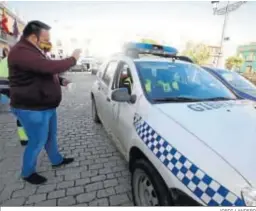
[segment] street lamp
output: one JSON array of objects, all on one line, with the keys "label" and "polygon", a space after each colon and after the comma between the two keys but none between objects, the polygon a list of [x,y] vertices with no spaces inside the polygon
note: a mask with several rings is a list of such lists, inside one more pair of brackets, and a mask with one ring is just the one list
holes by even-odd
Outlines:
[{"label": "street lamp", "polygon": [[220,1],[213,1],[211,2],[213,7],[213,12],[215,13],[217,9],[219,2]]},{"label": "street lamp", "polygon": [[220,49],[219,54],[217,58],[217,67],[221,66],[220,65],[220,57],[224,58],[223,57],[223,42],[227,40],[229,40],[229,38],[227,39],[225,39],[225,30],[226,30],[228,14],[236,10],[242,5],[247,2],[245,1],[240,1],[232,3],[231,4],[229,0],[226,6],[218,9],[219,1],[211,1],[211,3],[213,7],[213,14],[216,15],[224,15],[224,21],[222,29],[221,39],[220,44]]}]

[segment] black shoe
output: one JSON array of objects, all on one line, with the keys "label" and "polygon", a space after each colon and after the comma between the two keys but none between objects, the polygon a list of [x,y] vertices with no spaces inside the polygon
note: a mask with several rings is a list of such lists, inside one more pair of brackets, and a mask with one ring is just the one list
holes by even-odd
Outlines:
[{"label": "black shoe", "polygon": [[22,146],[26,146],[28,143],[28,141],[20,140],[20,142]]},{"label": "black shoe", "polygon": [[63,161],[59,164],[55,165],[51,165],[54,167],[60,167],[60,166],[69,164],[73,162],[74,160],[74,158],[63,158]]},{"label": "black shoe", "polygon": [[36,185],[42,184],[46,182],[48,180],[44,177],[39,175],[40,174],[34,173],[28,177],[24,177],[23,180],[27,181],[29,183]]}]

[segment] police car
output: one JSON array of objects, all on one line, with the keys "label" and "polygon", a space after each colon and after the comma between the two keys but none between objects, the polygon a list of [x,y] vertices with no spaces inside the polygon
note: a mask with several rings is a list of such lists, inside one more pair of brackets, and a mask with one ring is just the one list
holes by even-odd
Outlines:
[{"label": "police car", "polygon": [[102,124],[128,162],[131,173],[131,182],[134,205],[141,206],[198,205],[219,206],[256,206],[256,167],[255,163],[256,155],[255,151],[256,147],[256,108],[252,101],[240,100],[218,80],[205,70],[189,61],[187,57],[178,57],[176,48],[140,43],[129,43],[122,54],[115,55],[106,62],[100,69],[91,91],[92,111],[94,121]]},{"label": "police car", "polygon": [[247,99],[251,100],[256,101],[256,86],[244,77],[238,73],[237,72],[224,69],[212,68],[206,67],[202,67],[210,73],[212,74],[218,79],[226,86],[231,90],[238,96],[241,98]]}]

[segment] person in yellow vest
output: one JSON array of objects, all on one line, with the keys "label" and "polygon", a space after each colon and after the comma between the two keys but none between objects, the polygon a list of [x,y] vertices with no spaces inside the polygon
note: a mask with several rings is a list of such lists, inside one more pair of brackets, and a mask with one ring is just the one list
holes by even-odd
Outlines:
[{"label": "person in yellow vest", "polygon": [[122,71],[121,69],[121,74],[120,76],[121,82],[124,86],[128,88],[128,91],[130,95],[132,91],[132,87],[133,83],[131,77],[128,72],[128,69],[123,69]]},{"label": "person in yellow vest", "polygon": [[123,82],[126,86],[127,84],[128,92],[130,95],[132,91],[132,83],[133,85],[131,77],[129,76],[125,78]]},{"label": "person in yellow vest", "polygon": [[[7,59],[9,51],[9,48],[4,48],[2,53],[3,57],[3,58],[0,62],[0,94],[2,94],[8,97],[8,98],[10,97],[9,88],[9,83],[8,78],[9,74],[8,67]],[[20,142],[21,145],[23,146],[27,145],[28,141],[28,138],[24,129],[18,119],[16,122],[17,127],[17,131]]]}]

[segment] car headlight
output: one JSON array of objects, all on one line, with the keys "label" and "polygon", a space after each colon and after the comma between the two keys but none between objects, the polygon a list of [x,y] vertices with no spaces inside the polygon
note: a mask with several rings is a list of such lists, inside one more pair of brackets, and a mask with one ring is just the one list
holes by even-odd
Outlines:
[{"label": "car headlight", "polygon": [[246,206],[256,206],[256,189],[251,187],[246,187],[248,188],[244,188],[242,191],[242,196],[244,200]]}]

